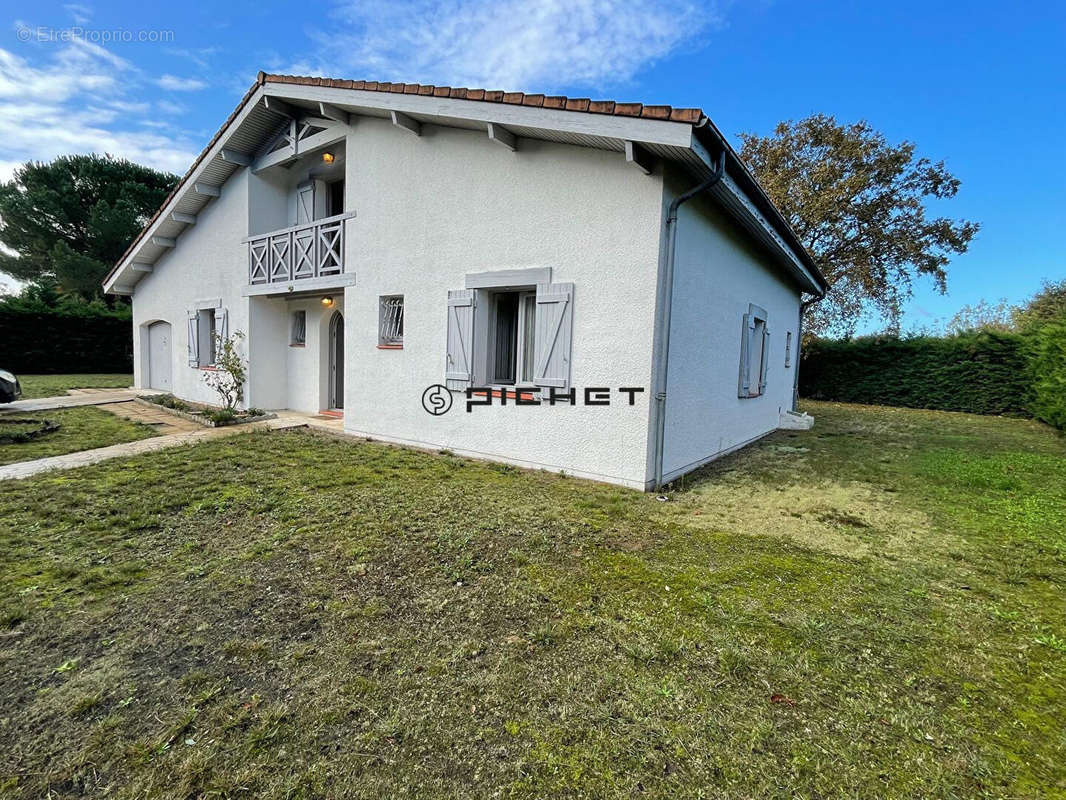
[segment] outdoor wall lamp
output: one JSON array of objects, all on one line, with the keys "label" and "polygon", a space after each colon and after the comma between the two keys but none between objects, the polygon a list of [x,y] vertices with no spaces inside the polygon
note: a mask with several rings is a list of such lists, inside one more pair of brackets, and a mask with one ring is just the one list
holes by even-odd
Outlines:
[{"label": "outdoor wall lamp", "polygon": [[334,154],[325,151],[322,155],[322,161],[327,164],[330,164],[334,162],[335,158]]},{"label": "outdoor wall lamp", "polygon": [[334,306],[334,299],[330,296],[326,296],[321,299],[321,303],[324,307],[328,308]]}]

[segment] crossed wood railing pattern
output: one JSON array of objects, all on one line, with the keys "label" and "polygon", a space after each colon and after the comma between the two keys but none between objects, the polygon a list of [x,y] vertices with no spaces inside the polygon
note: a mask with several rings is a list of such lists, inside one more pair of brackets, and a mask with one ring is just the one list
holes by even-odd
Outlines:
[{"label": "crossed wood railing pattern", "polygon": [[344,272],[344,222],[351,214],[342,214],[247,238],[249,257],[249,283],[254,285],[332,276]]}]

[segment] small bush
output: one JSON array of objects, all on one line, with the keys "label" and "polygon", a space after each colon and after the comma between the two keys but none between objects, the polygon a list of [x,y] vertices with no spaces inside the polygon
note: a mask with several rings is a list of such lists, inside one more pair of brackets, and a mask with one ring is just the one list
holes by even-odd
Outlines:
[{"label": "small bush", "polygon": [[247,409],[247,415],[250,417],[255,417],[264,416],[266,413],[266,411],[257,407],[252,407]]},{"label": "small bush", "polygon": [[192,408],[188,403],[170,394],[154,395],[146,396],[142,398],[152,403],[168,408],[183,411],[188,411]]},{"label": "small bush", "polygon": [[224,408],[206,412],[206,417],[217,425],[222,426],[232,424],[237,420],[237,413],[231,409]]}]

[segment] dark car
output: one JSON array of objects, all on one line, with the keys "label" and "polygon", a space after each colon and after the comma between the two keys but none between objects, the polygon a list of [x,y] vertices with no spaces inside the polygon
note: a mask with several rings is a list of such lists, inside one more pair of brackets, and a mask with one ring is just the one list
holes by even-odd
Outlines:
[{"label": "dark car", "polygon": [[17,378],[13,373],[0,369],[0,403],[5,403],[12,402],[20,398],[22,394],[21,386]]}]

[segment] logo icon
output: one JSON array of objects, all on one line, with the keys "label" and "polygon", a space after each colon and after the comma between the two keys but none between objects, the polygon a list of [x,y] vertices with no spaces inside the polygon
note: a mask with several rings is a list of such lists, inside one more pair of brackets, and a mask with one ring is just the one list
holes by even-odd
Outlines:
[{"label": "logo icon", "polygon": [[443,384],[434,384],[427,387],[423,393],[422,398],[422,404],[425,410],[430,414],[435,416],[439,416],[448,412],[452,406],[453,401],[451,392]]}]

